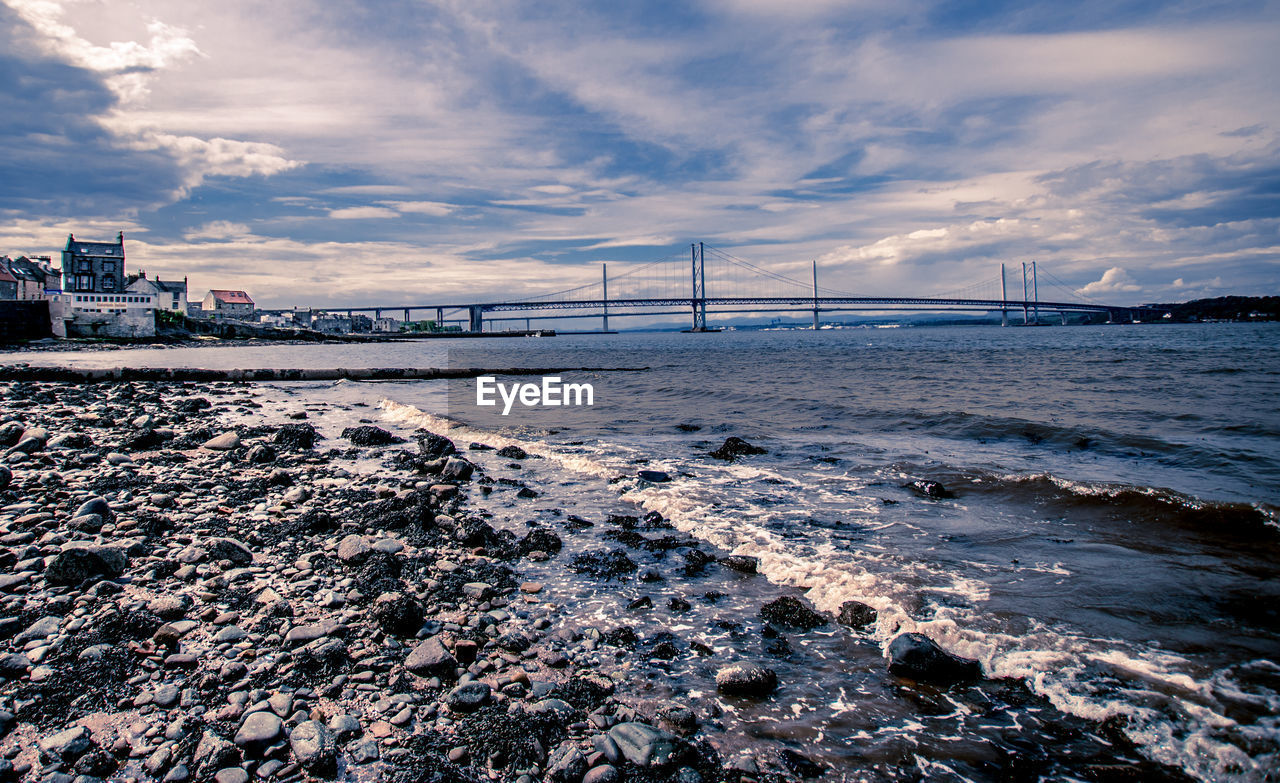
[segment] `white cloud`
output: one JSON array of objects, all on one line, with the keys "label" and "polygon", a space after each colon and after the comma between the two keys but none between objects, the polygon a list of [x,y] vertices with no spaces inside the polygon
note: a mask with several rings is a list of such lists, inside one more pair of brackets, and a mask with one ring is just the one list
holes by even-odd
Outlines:
[{"label": "white cloud", "polygon": [[400,213],[395,210],[384,207],[368,206],[353,207],[330,210],[328,217],[335,219],[383,219],[400,217]]},{"label": "white cloud", "polygon": [[184,238],[188,240],[217,240],[238,239],[250,236],[251,232],[247,224],[221,220],[207,223],[183,233]]},{"label": "white cloud", "polygon": [[455,210],[454,206],[446,203],[431,201],[385,201],[379,203],[390,207],[401,213],[423,214],[432,216],[441,217],[451,214]]},{"label": "white cloud", "polygon": [[1082,296],[1128,292],[1135,292],[1143,290],[1126,270],[1120,267],[1112,267],[1105,271],[1100,279],[1089,283],[1075,292]]}]

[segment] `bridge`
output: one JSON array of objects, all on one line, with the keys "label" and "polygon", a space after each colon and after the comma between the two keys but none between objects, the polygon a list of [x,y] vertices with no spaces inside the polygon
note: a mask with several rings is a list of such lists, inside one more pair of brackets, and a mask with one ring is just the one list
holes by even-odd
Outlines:
[{"label": "bridge", "polygon": [[[1033,263],[1021,265],[1020,296],[1010,297],[1005,265],[1001,264],[999,276],[960,289],[921,296],[874,296],[819,286],[817,263],[812,262],[810,280],[802,280],[759,266],[701,242],[690,245],[689,253],[631,267],[611,277],[604,263],[600,281],[568,289],[509,301],[382,305],[331,308],[329,312],[370,314],[380,320],[387,312],[402,316],[407,323],[415,312],[429,314],[437,324],[458,323],[476,334],[501,322],[580,318],[601,319],[602,331],[609,332],[609,317],[685,315],[691,317],[691,332],[709,331],[707,314],[797,312],[812,313],[813,329],[819,328],[821,315],[861,311],[944,311],[1001,313],[1002,325],[1010,325],[1010,313],[1026,325],[1042,323],[1042,318],[1057,316],[1065,324],[1069,314],[1084,314],[1112,321],[1137,321],[1154,313],[1149,310],[1074,299],[1070,287]],[[1045,275],[1047,286],[1068,296],[1043,300],[1039,296],[1040,276]]]}]

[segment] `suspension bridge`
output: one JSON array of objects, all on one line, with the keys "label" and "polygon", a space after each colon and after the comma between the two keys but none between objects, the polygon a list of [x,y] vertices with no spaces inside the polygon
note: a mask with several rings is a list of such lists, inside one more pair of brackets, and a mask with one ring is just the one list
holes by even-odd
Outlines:
[{"label": "suspension bridge", "polygon": [[[600,280],[572,288],[514,300],[489,302],[377,305],[332,308],[330,312],[363,313],[380,320],[387,313],[402,315],[405,322],[413,321],[413,313],[424,313],[438,324],[460,324],[470,333],[481,333],[503,322],[580,318],[600,319],[603,331],[608,332],[610,317],[683,315],[691,318],[691,332],[710,331],[707,314],[786,312],[811,312],[815,330],[822,315],[871,310],[1000,312],[1002,323],[1038,324],[1056,315],[1065,324],[1069,314],[1086,314],[1112,321],[1137,321],[1151,313],[1140,308],[1115,306],[1095,301],[1081,301],[1066,284],[1032,262],[1008,275],[1002,263],[999,276],[958,289],[919,296],[874,296],[820,286],[817,263],[813,261],[807,281],[767,269],[701,242],[692,244],[688,252],[628,268],[610,277],[607,264],[601,264]],[[1041,277],[1053,298],[1040,299]]]}]

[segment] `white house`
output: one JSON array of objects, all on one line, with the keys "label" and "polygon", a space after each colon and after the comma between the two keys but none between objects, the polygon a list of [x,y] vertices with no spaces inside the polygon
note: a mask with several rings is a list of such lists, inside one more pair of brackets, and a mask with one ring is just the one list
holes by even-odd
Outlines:
[{"label": "white house", "polygon": [[183,314],[187,314],[187,278],[180,281],[164,281],[159,278],[148,279],[144,270],[139,278],[128,286],[128,291],[153,295],[157,309],[166,310]]}]

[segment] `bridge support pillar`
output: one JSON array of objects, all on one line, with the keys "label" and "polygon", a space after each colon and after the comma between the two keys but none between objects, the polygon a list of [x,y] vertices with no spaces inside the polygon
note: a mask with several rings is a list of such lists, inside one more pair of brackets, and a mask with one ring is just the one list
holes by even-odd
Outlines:
[{"label": "bridge support pillar", "polygon": [[410,308],[405,308],[403,312],[403,322],[408,324],[411,320],[410,315]]},{"label": "bridge support pillar", "polygon": [[469,314],[469,331],[477,333],[483,332],[484,321],[483,316],[483,309],[478,306],[472,306],[468,308]]},{"label": "bridge support pillar", "polygon": [[1064,311],[1060,313],[1062,326],[1068,325],[1068,318],[1067,313]]}]

